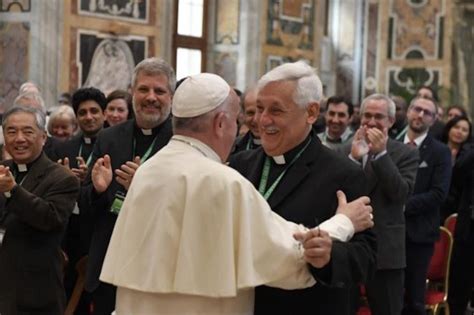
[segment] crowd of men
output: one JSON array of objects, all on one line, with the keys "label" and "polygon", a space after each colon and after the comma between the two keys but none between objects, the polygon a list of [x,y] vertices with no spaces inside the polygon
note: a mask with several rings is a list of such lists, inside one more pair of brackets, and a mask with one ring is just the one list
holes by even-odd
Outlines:
[{"label": "crowd of men", "polygon": [[[359,307],[359,291],[363,285],[373,315],[425,314],[425,294],[426,276],[441,222],[449,212],[458,211],[461,229],[456,230],[453,266],[470,274],[467,281],[460,272],[452,272],[449,300],[452,314],[459,315],[466,309],[474,279],[469,263],[474,263],[474,231],[472,210],[474,155],[467,144],[457,147],[437,141],[443,126],[439,118],[439,104],[434,91],[423,86],[411,101],[380,94],[369,95],[358,106],[342,96],[324,98],[320,79],[313,68],[303,62],[283,64],[269,71],[240,97],[222,78],[209,72],[187,77],[177,85],[173,68],[161,58],[147,58],[134,69],[130,94],[121,90],[106,96],[94,87],[81,88],[71,95],[71,108],[57,108],[51,115],[46,134],[46,109],[36,85],[24,84],[15,102],[2,114],[5,159],[0,168],[0,314],[62,314],[78,280],[76,264],[87,256],[84,290],[74,314],[241,314],[356,314]],[[240,110],[243,114],[243,126],[238,124]]]}]

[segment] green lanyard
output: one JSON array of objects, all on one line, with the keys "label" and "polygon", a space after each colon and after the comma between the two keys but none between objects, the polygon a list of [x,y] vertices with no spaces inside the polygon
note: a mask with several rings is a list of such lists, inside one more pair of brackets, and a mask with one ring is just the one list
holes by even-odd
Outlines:
[{"label": "green lanyard", "polygon": [[[92,152],[91,152],[88,157],[86,161],[86,164],[89,168],[92,158]],[[81,143],[78,154],[78,156],[82,157],[82,143]]]},{"label": "green lanyard", "polygon": [[402,139],[406,134],[408,129],[408,125],[396,136],[395,140],[400,140],[398,141],[402,140]]},{"label": "green lanyard", "polygon": [[251,144],[252,140],[250,136],[249,138],[246,145],[246,150],[250,150],[251,146]]},{"label": "green lanyard", "polygon": [[[144,163],[147,160],[151,153],[155,143],[158,136],[155,136],[154,140],[153,138],[153,141],[144,154],[141,158],[140,161],[140,163]],[[132,161],[136,154],[135,152],[136,148],[136,141],[134,137],[133,142],[133,148],[134,156],[132,157]]]},{"label": "green lanyard", "polygon": [[266,190],[269,175],[270,167],[270,158],[267,156],[265,160],[263,169],[259,186],[259,192],[267,201],[289,168],[293,165],[306,149],[311,141],[311,137],[306,144],[297,154],[284,170],[277,178],[270,187]]}]

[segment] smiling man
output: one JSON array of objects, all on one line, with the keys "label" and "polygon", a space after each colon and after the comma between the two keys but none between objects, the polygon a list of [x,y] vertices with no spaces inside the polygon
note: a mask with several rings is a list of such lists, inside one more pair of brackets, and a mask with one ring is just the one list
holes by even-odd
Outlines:
[{"label": "smiling man", "polygon": [[233,153],[235,153],[246,150],[254,149],[260,146],[261,143],[258,126],[256,108],[257,94],[258,90],[257,90],[256,86],[251,86],[253,87],[248,88],[244,95],[243,99],[244,123],[248,127],[249,131],[242,137],[237,139],[236,142]]},{"label": "smiling man", "polygon": [[[262,147],[255,150],[245,151],[235,155],[230,160],[230,165],[252,182],[269,204],[272,210],[287,220],[309,227],[315,227],[335,214],[337,205],[337,191],[342,190],[351,201],[365,193],[365,181],[362,171],[353,165],[351,161],[322,145],[316,134],[312,132],[312,126],[319,114],[319,104],[322,98],[322,83],[313,68],[303,62],[297,62],[282,65],[265,74],[258,82],[257,109],[257,117]],[[310,288],[293,291],[261,286],[256,289],[255,306],[255,314],[292,314],[298,309],[310,310],[313,314],[351,314],[351,290],[359,281],[364,281],[373,269],[375,262],[375,241],[371,232],[359,230],[348,243],[333,241],[329,259],[317,267],[311,267],[310,271],[319,282]]]},{"label": "smiling man", "polygon": [[65,168],[49,160],[43,152],[43,147],[46,140],[45,117],[41,111],[31,107],[13,107],[4,114],[2,127],[4,132],[6,150],[12,156],[12,160],[2,162],[0,168],[0,314],[48,314],[55,315],[64,314],[65,300],[63,285],[63,259],[60,248],[61,238],[66,226],[79,190],[79,183],[72,173]]},{"label": "smiling man", "polygon": [[95,314],[110,314],[115,308],[115,287],[99,281],[99,276],[103,261],[116,219],[135,172],[141,164],[167,144],[172,135],[170,115],[171,107],[171,101],[175,86],[175,73],[169,64],[158,58],[150,58],[142,61],[136,66],[132,79],[133,108],[135,115],[135,119],[129,120],[121,124],[105,129],[99,134],[92,154],[91,165],[94,165],[86,181],[81,202],[90,205],[93,213],[94,229],[89,254],[89,260],[85,287],[87,291],[91,292],[95,308]]},{"label": "smiling man", "polygon": [[353,104],[348,100],[342,97],[334,96],[327,99],[327,107],[325,115],[326,126],[326,130],[318,135],[324,145],[332,149],[339,147],[347,143],[351,142],[354,133],[350,127],[354,110]]},{"label": "smiling man", "polygon": [[350,157],[365,173],[368,183],[368,193],[374,207],[374,230],[377,237],[377,269],[374,276],[370,278],[366,285],[368,300],[373,315],[400,315],[403,304],[404,272],[405,264],[405,234],[404,211],[405,203],[413,190],[418,164],[418,154],[415,150],[388,137],[388,131],[395,121],[396,110],[395,103],[387,95],[373,94],[363,100],[361,106],[361,126],[354,136],[352,143],[343,147],[342,151]]},{"label": "smiling man", "polygon": [[404,139],[404,143],[417,148],[420,155],[418,170],[413,194],[408,200],[405,208],[407,264],[405,274],[405,303],[402,315],[426,315],[425,304],[426,276],[431,257],[434,250],[434,243],[439,238],[440,207],[443,203],[448,193],[451,175],[451,155],[448,147],[435,139],[428,131],[436,120],[437,112],[437,104],[433,99],[425,98],[416,98],[411,101],[407,114],[408,129]]},{"label": "smiling man", "polygon": [[[56,150],[59,162],[70,168],[83,185],[88,171],[91,166],[92,150],[98,134],[103,129],[104,119],[105,119],[104,112],[106,101],[105,95],[99,90],[93,87],[79,88],[72,96],[72,105],[80,131],[77,135],[65,142],[59,143]],[[74,210],[70,218],[63,242],[63,248],[69,258],[69,263],[66,268],[65,279],[65,285],[67,297],[71,296],[76,281],[77,273],[75,268],[76,264],[81,257],[87,254],[90,242],[90,236],[93,223],[86,215],[90,210],[90,206],[83,203],[78,198],[78,204],[81,204],[81,208],[76,205]],[[82,302],[79,307],[84,307]]]}]

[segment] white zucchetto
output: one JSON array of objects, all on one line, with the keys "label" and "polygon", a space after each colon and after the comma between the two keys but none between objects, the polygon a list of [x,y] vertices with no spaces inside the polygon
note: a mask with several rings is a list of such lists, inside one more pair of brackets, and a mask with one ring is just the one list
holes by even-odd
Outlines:
[{"label": "white zucchetto", "polygon": [[192,118],[210,112],[222,104],[229,95],[231,89],[227,82],[224,79],[217,75],[209,73],[196,74],[185,79],[175,92],[172,103],[172,115],[179,118]]}]

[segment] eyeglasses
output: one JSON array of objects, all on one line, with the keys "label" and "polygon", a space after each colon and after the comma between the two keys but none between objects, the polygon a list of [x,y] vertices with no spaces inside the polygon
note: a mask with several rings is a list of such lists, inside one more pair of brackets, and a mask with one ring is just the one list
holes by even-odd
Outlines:
[{"label": "eyeglasses", "polygon": [[412,110],[416,113],[418,114],[423,113],[423,115],[425,115],[431,118],[434,118],[436,114],[435,113],[416,105],[409,108]]},{"label": "eyeglasses", "polygon": [[379,113],[373,114],[366,112],[365,111],[362,115],[362,117],[366,120],[370,121],[372,118],[377,121],[381,121],[386,118],[387,118],[387,115],[381,114]]}]

